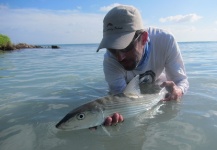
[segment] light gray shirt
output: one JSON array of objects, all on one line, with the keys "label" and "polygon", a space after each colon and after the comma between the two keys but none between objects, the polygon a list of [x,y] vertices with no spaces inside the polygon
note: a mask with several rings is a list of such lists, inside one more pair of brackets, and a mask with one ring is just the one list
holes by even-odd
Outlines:
[{"label": "light gray shirt", "polygon": [[157,80],[164,72],[167,80],[175,82],[177,86],[181,88],[184,94],[186,93],[189,87],[189,83],[188,82],[184,64],[179,47],[172,34],[164,30],[155,28],[148,28],[147,30],[149,37],[149,41],[147,42],[144,50],[145,52],[142,59],[139,64],[134,70],[130,71],[126,71],[111,53],[107,50],[104,56],[103,66],[104,70],[105,78],[109,86],[110,93],[115,94],[123,92],[127,84],[132,78],[138,74],[146,74],[152,72],[155,76],[154,80]]}]

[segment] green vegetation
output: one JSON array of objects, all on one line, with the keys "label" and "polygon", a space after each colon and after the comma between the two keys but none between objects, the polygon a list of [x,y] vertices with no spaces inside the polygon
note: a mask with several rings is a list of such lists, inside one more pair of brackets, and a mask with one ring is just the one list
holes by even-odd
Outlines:
[{"label": "green vegetation", "polygon": [[8,36],[1,34],[0,35],[0,50],[6,50],[8,46],[9,47],[12,47],[12,44],[10,38]]},{"label": "green vegetation", "polygon": [[8,36],[1,34],[0,35],[0,46],[5,46],[9,43],[11,43],[10,38]]}]

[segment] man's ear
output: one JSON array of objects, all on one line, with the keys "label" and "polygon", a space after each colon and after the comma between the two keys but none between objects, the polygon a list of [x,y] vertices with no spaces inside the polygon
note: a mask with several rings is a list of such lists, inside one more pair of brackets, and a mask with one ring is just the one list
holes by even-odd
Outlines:
[{"label": "man's ear", "polygon": [[146,41],[147,43],[148,37],[148,33],[145,31],[143,32],[141,38],[142,36],[142,44],[145,45]]}]

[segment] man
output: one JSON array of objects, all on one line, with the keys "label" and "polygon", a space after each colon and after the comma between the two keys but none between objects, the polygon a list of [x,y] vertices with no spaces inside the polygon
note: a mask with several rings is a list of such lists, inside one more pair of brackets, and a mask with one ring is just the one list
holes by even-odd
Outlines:
[{"label": "man", "polygon": [[[161,84],[162,87],[166,87],[169,91],[168,96],[164,98],[165,101],[176,100],[182,97],[182,96],[188,89],[189,85],[185,71],[184,63],[183,62],[179,47],[172,34],[164,30],[155,28],[149,28],[145,29],[142,22],[142,18],[139,12],[135,7],[125,5],[121,5],[114,8],[108,12],[103,21],[103,38],[96,52],[105,47],[107,50],[104,56],[104,60],[103,65],[104,69],[105,79],[108,83],[110,92],[111,94],[115,94],[123,92],[127,84],[134,76],[139,74],[143,77],[149,82],[153,82],[158,79],[164,74],[165,74],[167,80]],[[123,115],[116,113],[113,114],[115,115],[107,117],[104,124],[109,125],[115,124],[123,121]]]}]

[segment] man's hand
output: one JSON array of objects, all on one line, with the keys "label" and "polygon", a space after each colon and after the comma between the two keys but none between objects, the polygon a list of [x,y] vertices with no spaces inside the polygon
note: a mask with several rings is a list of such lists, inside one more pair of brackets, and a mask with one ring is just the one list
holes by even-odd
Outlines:
[{"label": "man's hand", "polygon": [[[104,126],[108,126],[117,125],[117,123],[120,123],[124,121],[123,116],[118,113],[115,113],[111,116],[106,117],[106,118],[103,124]],[[93,127],[88,128],[93,131],[97,129],[97,126]]]},{"label": "man's hand", "polygon": [[167,93],[164,99],[163,100],[163,101],[178,100],[182,97],[183,93],[181,89],[172,81],[168,81],[164,82],[159,86],[164,87],[168,90],[169,93]]},{"label": "man's hand", "polygon": [[108,116],[105,120],[104,124],[102,125],[107,126],[116,125],[116,124],[124,121],[124,120],[122,115],[118,113],[114,113],[112,116]]}]

